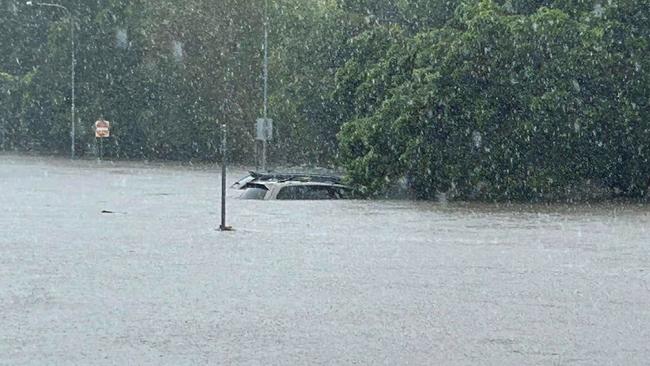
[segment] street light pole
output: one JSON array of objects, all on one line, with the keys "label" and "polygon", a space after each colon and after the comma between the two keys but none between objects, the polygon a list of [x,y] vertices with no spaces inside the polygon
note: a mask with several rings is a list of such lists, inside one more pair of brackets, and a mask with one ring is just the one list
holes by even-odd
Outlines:
[{"label": "street light pole", "polygon": [[[268,119],[268,53],[268,20],[269,22],[268,13],[268,0],[265,0],[264,21],[264,107],[263,107],[265,126]],[[266,172],[267,166],[267,143],[266,139],[263,140],[262,159],[262,171]]]},{"label": "street light pole", "polygon": [[71,159],[75,159],[75,64],[76,66],[75,49],[74,22],[72,14],[68,8],[60,4],[46,3],[27,1],[25,5],[32,6],[36,6],[53,7],[61,9],[65,11],[69,19],[70,24],[71,42],[71,134]]}]

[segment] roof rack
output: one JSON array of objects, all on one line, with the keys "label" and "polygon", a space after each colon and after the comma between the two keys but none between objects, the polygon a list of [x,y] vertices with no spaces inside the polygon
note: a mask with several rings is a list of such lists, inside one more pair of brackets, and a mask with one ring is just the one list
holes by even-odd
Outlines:
[{"label": "roof rack", "polygon": [[251,171],[250,173],[251,177],[258,181],[276,181],[280,182],[291,181],[312,182],[342,184],[342,181],[341,177],[330,175],[311,174],[305,173],[260,173]]}]

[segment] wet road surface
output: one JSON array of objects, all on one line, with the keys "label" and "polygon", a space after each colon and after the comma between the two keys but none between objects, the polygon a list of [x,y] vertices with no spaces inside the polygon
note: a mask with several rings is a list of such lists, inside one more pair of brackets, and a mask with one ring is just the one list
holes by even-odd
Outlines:
[{"label": "wet road surface", "polygon": [[[647,365],[650,354],[650,208],[637,205],[511,206],[357,201],[299,202],[229,200],[229,222],[237,232],[218,233],[219,168],[135,163],[108,163],[0,155],[0,365],[191,365],[208,364],[269,365]],[[230,175],[232,182],[245,173],[236,168]]]}]

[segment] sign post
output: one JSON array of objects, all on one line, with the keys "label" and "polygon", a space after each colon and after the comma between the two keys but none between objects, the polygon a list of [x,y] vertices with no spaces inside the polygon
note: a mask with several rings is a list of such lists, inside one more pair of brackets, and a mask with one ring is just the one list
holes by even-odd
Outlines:
[{"label": "sign post", "polygon": [[101,161],[103,157],[103,140],[110,137],[110,122],[101,118],[95,122],[94,126],[95,134],[96,139],[99,139],[100,144],[98,160]]},{"label": "sign post", "polygon": [[267,145],[268,141],[272,140],[273,136],[273,120],[268,118],[259,118],[256,122],[256,140],[262,141],[262,171],[266,171],[267,167]]},{"label": "sign post", "polygon": [[224,123],[222,126],[222,144],[221,148],[222,154],[222,178],[221,191],[222,195],[221,200],[221,224],[219,228],[220,231],[233,231],[232,227],[226,225],[226,201],[227,179],[227,127]]}]

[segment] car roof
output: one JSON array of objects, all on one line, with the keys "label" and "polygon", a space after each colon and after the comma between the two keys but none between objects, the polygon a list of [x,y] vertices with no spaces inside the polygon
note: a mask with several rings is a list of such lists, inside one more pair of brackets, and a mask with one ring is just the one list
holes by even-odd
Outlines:
[{"label": "car roof", "polygon": [[340,176],[332,175],[315,174],[305,173],[266,173],[250,172],[249,175],[241,179],[231,187],[243,190],[255,185],[276,185],[280,184],[291,185],[311,185],[334,186],[345,188],[349,188],[342,183],[342,179]]},{"label": "car roof", "polygon": [[250,172],[250,176],[254,178],[254,180],[259,181],[275,181],[279,182],[288,181],[312,182],[333,183],[341,183],[343,179],[339,176],[296,172],[284,173],[264,173]]},{"label": "car roof", "polygon": [[267,182],[250,182],[254,185],[263,185],[268,187],[277,186],[322,186],[331,187],[348,188],[348,186],[341,184],[330,183],[324,182],[314,182],[292,181],[284,181],[280,182],[272,181]]}]

